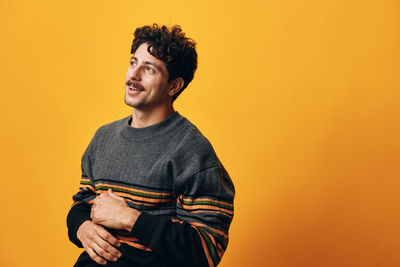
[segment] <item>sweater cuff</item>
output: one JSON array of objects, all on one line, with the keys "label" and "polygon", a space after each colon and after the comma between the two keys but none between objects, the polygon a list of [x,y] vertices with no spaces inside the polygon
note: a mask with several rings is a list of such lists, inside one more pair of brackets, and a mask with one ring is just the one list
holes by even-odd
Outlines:
[{"label": "sweater cuff", "polygon": [[140,243],[144,245],[148,246],[151,240],[152,235],[157,226],[159,218],[156,217],[158,216],[153,216],[144,212],[141,212],[141,213],[137,219],[131,231],[130,235],[139,239]]},{"label": "sweater cuff", "polygon": [[69,213],[67,218],[68,234],[70,241],[76,245],[81,248],[83,247],[80,241],[77,237],[77,232],[82,223],[86,221],[87,220],[91,220],[90,215],[90,206],[86,203],[81,203],[72,207]]}]

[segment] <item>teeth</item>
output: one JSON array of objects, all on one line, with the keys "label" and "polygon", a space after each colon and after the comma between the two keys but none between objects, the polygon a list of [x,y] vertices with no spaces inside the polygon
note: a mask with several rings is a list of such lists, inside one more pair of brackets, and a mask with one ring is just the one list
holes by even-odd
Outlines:
[{"label": "teeth", "polygon": [[133,86],[129,86],[130,89],[133,90],[137,91],[141,91],[141,90]]}]

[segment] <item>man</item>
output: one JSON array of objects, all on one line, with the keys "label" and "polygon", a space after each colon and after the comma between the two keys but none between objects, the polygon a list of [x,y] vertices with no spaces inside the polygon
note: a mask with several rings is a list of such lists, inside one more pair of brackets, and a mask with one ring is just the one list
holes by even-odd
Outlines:
[{"label": "man", "polygon": [[85,249],[74,266],[215,266],[219,263],[228,243],[228,231],[233,215],[234,186],[228,174],[218,159],[211,145],[195,126],[173,109],[173,102],[192,80],[197,66],[197,55],[194,41],[186,37],[179,26],[169,28],[155,24],[136,29],[132,46],[130,64],[126,74],[125,89],[125,103],[133,108],[132,115],[103,126],[98,129],[82,157],[82,174],[80,190],[73,197],[74,202],[67,218],[68,234],[71,242]]}]

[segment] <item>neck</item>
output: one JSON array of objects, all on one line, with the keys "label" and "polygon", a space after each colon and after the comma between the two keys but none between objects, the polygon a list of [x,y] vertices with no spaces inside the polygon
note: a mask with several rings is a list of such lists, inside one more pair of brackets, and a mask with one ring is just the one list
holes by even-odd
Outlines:
[{"label": "neck", "polygon": [[150,126],[158,123],[162,121],[166,118],[172,113],[175,112],[171,104],[170,106],[161,108],[159,109],[154,109],[150,111],[146,111],[134,108],[132,114],[132,121],[131,126],[137,128],[142,128]]}]

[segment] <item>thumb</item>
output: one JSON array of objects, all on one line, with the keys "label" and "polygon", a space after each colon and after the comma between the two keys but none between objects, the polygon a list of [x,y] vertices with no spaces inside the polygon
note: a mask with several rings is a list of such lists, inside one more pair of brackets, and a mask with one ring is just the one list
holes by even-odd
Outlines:
[{"label": "thumb", "polygon": [[108,195],[116,199],[121,200],[122,198],[118,196],[113,192],[111,188],[109,188],[108,191]]}]

